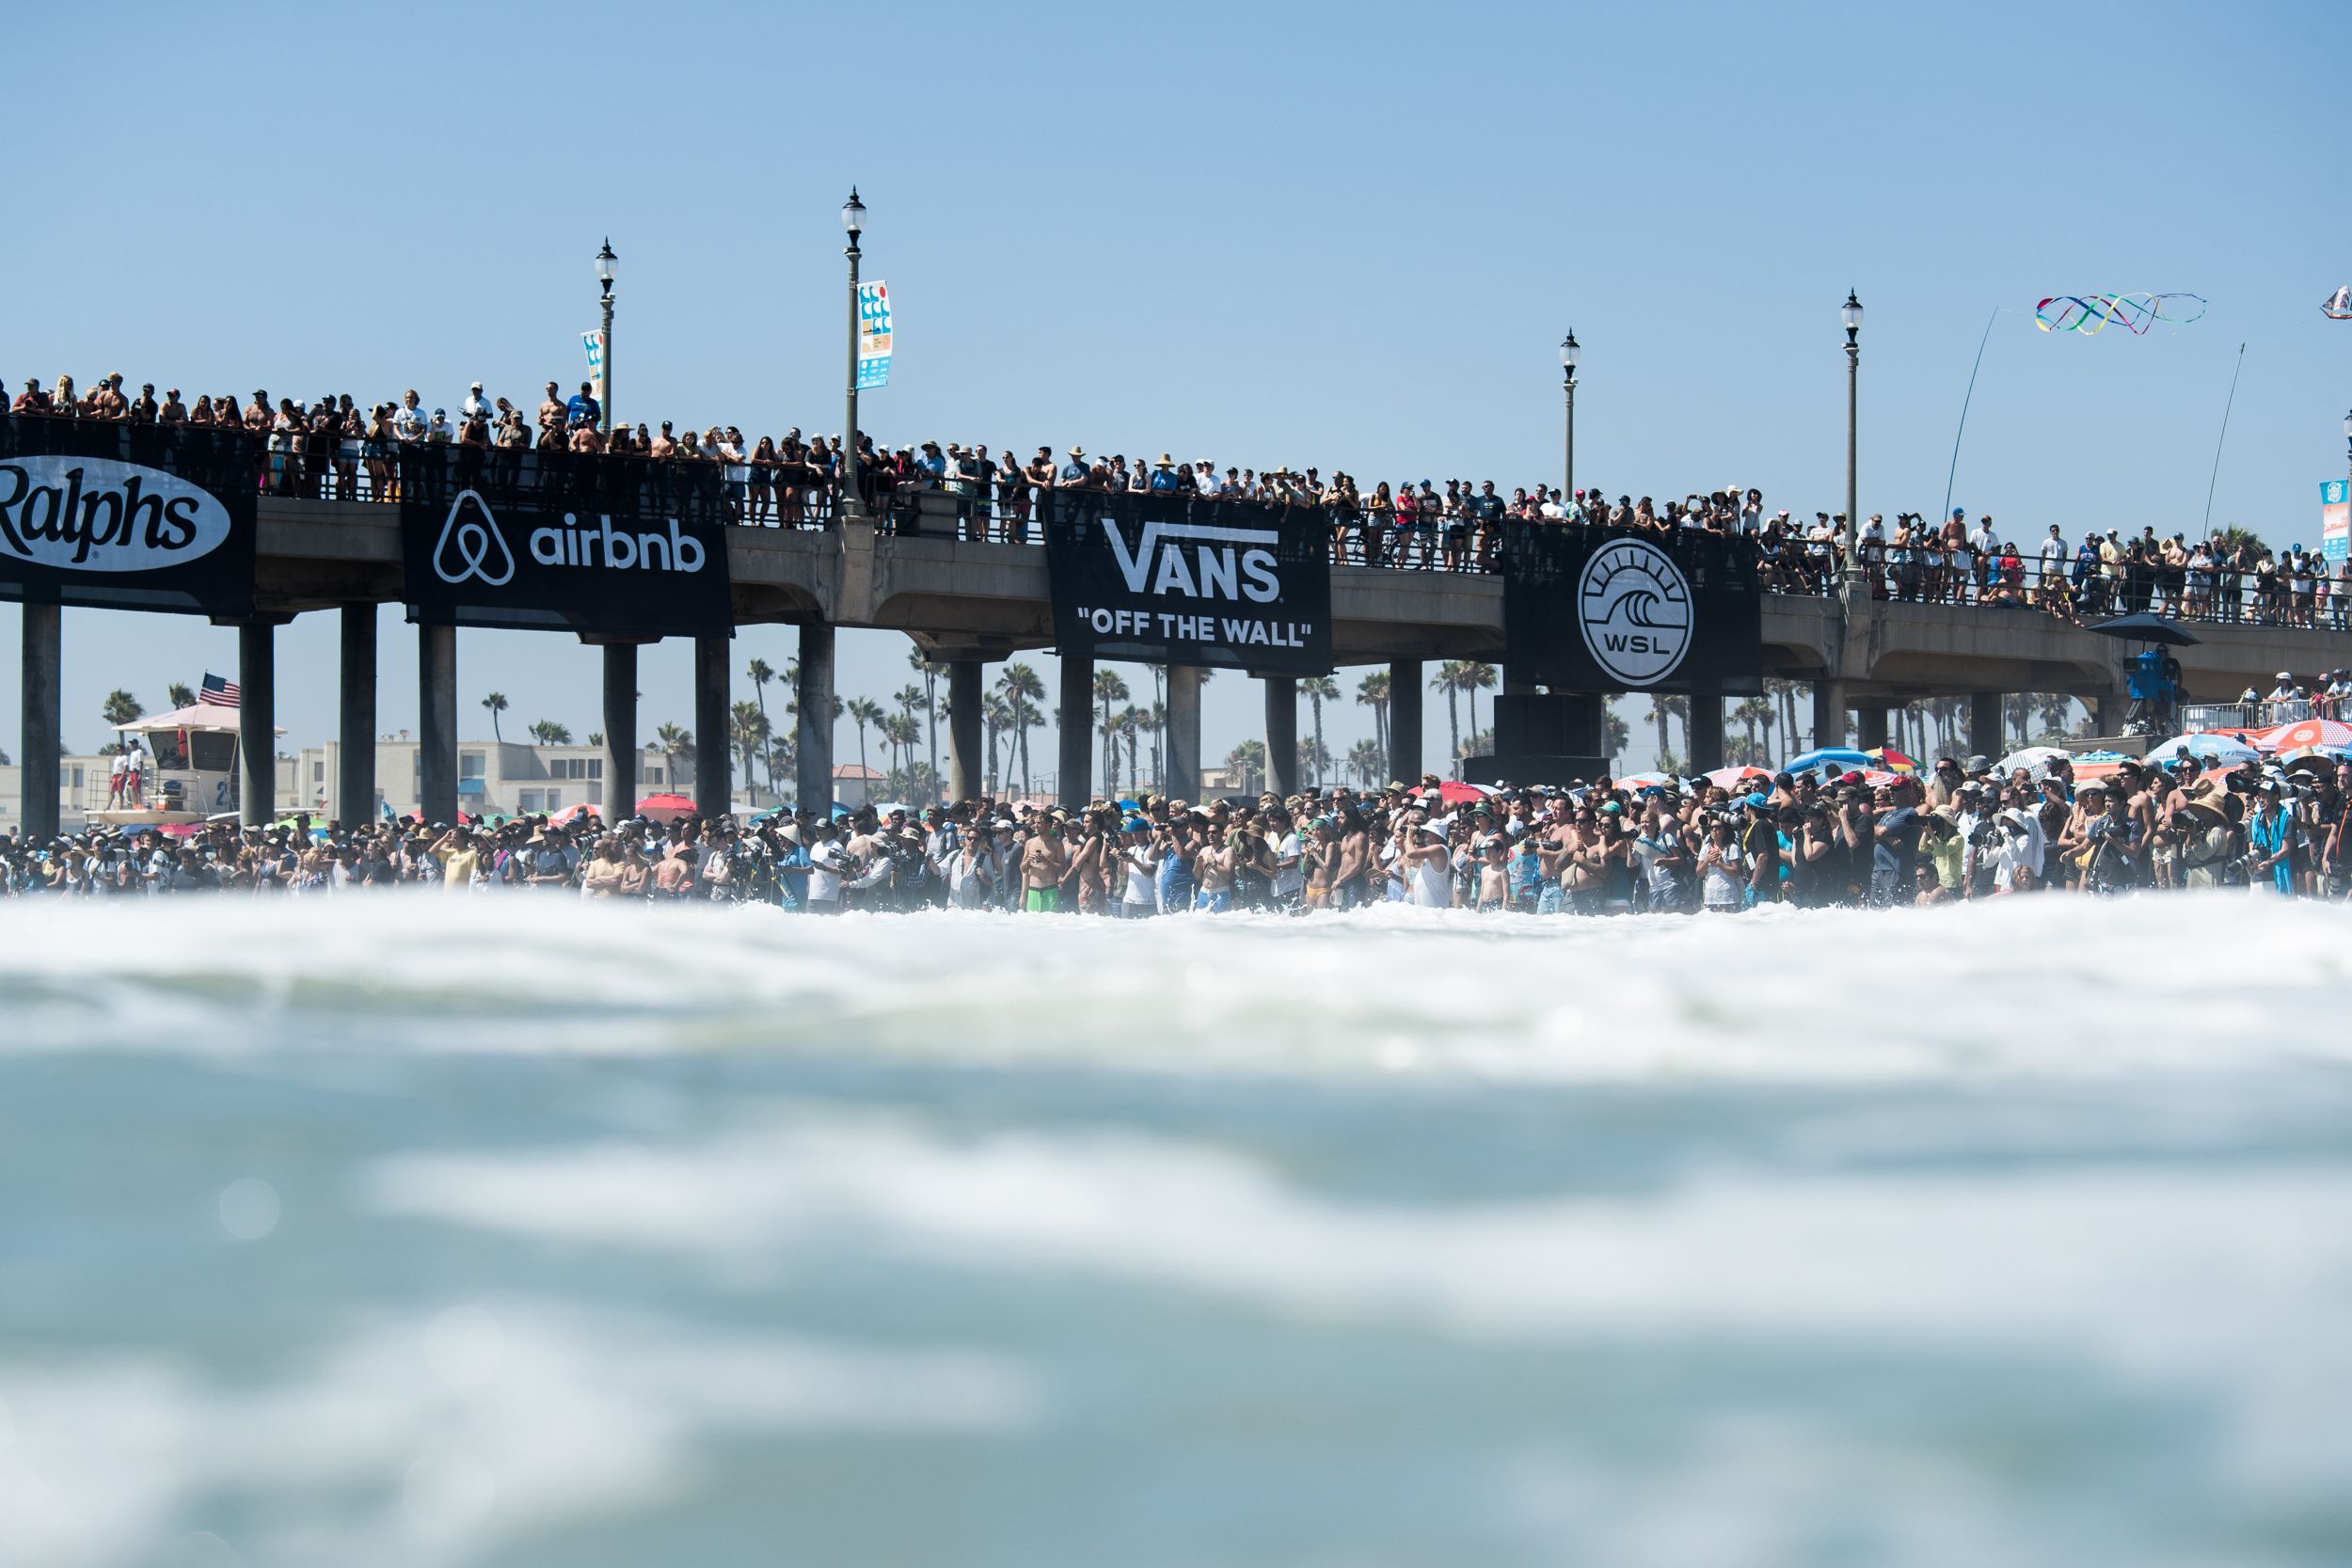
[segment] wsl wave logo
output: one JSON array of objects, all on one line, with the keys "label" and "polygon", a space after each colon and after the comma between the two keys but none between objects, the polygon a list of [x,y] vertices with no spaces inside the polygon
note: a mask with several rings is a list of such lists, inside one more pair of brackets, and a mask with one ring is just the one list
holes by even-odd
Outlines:
[{"label": "wsl wave logo", "polygon": [[1580,629],[1588,651],[1603,672],[1630,688],[1649,687],[1672,674],[1687,656],[1692,640],[1692,610],[1690,585],[1682,571],[1663,551],[1642,540],[1618,540],[1591,555],[1578,578],[1576,600]]},{"label": "wsl wave logo", "polygon": [[[567,512],[561,526],[544,525],[532,529],[525,543],[532,561],[546,566],[699,573],[706,565],[707,552],[701,541],[682,531],[675,518],[668,520],[665,531],[636,532],[615,529],[609,515],[586,524]],[[475,490],[465,489],[453,500],[431,556],[433,573],[452,587],[474,580],[492,588],[505,587],[515,577],[518,562],[486,503]]]},{"label": "wsl wave logo", "polygon": [[21,457],[0,462],[0,547],[24,561],[50,568],[103,573],[139,573],[170,568],[208,556],[229,539],[232,523],[227,509],[210,493],[170,473],[109,459],[48,455]]}]

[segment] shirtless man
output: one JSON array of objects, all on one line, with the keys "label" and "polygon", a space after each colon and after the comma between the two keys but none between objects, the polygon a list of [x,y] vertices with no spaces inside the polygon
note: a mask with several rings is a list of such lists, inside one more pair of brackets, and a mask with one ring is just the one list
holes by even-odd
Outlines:
[{"label": "shirtless man", "polygon": [[1068,856],[1062,842],[1060,824],[1048,817],[1040,832],[1032,836],[1023,847],[1021,860],[1024,892],[1024,909],[1031,912],[1058,912],[1061,906],[1060,883],[1068,867]]},{"label": "shirtless man", "polygon": [[539,430],[561,429],[566,424],[566,403],[560,393],[559,385],[552,380],[545,384],[545,396],[535,414]]}]

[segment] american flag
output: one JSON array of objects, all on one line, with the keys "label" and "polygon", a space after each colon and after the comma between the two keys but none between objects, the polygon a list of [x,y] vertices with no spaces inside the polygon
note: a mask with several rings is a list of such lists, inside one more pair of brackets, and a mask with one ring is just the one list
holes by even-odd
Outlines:
[{"label": "american flag", "polygon": [[199,705],[215,705],[235,708],[241,707],[241,689],[238,685],[208,672],[203,675],[199,695]]}]

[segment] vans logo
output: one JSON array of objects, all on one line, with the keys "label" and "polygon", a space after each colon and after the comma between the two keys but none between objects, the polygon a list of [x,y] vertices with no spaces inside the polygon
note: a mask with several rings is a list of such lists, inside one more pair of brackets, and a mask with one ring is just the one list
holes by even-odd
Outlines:
[{"label": "vans logo", "polygon": [[[525,545],[532,561],[547,566],[700,573],[708,555],[701,540],[682,531],[676,518],[669,519],[664,530],[635,531],[615,528],[609,515],[587,524],[565,513],[562,526],[545,525],[532,529]],[[516,558],[486,502],[474,490],[460,491],[444,522],[430,560],[436,576],[453,586],[474,579],[493,588],[505,586],[516,576]]]},{"label": "vans logo", "polygon": [[130,573],[166,569],[205,557],[226,541],[231,529],[229,512],[212,494],[172,474],[111,459],[45,455],[0,460],[0,548],[22,560],[48,567],[89,572]]},{"label": "vans logo", "polygon": [[[1181,523],[1146,522],[1132,551],[1115,520],[1104,515],[1100,524],[1112,547],[1123,581],[1130,593],[1249,600],[1261,604],[1275,602],[1280,594],[1277,557],[1269,546],[1279,544],[1279,531]],[[1196,541],[1187,550],[1183,541]]]}]

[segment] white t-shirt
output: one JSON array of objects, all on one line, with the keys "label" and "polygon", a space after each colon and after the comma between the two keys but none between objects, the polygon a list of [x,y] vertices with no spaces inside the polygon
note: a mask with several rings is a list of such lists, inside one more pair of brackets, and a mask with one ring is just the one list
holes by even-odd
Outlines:
[{"label": "white t-shirt", "polygon": [[1277,846],[1275,851],[1277,865],[1272,881],[1273,892],[1279,896],[1285,896],[1301,892],[1305,884],[1301,842],[1298,834],[1294,831],[1285,833]]},{"label": "white t-shirt", "polygon": [[1708,864],[1704,877],[1704,901],[1709,909],[1737,908],[1742,901],[1743,862],[1737,842],[1720,847],[1721,862]]},{"label": "white t-shirt", "polygon": [[837,840],[828,839],[815,847],[810,853],[809,897],[811,901],[838,901],[841,895],[841,873],[844,863],[844,850]]},{"label": "white t-shirt", "polygon": [[1126,866],[1126,877],[1121,900],[1123,904],[1133,907],[1151,907],[1156,905],[1156,869],[1159,856],[1149,844],[1122,850],[1122,858]]}]

